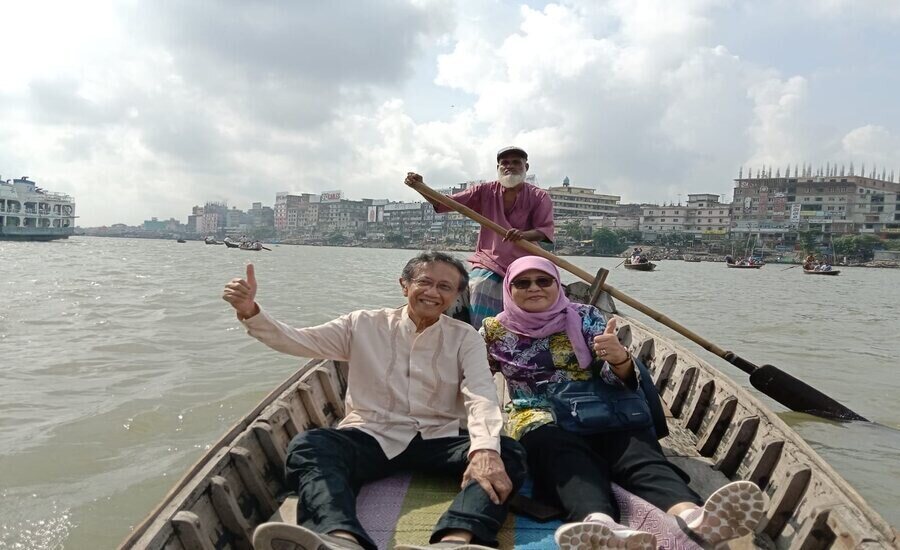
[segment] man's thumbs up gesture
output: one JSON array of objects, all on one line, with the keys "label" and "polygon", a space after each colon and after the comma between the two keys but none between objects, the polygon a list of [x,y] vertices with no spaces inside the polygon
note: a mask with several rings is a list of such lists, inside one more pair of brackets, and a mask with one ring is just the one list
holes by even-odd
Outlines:
[{"label": "man's thumbs up gesture", "polygon": [[257,285],[253,263],[247,265],[246,272],[246,279],[240,278],[232,279],[225,287],[222,298],[233,306],[236,312],[239,320],[243,320],[252,317],[258,313],[259,309],[255,301]]},{"label": "man's thumbs up gesture", "polygon": [[[616,334],[616,328],[617,320],[614,318],[609,320],[605,328],[604,333],[596,336],[593,341],[593,347],[598,357],[613,366],[617,375],[630,374],[630,355],[627,349],[620,343]],[[620,373],[618,367],[629,367],[626,373]]]}]

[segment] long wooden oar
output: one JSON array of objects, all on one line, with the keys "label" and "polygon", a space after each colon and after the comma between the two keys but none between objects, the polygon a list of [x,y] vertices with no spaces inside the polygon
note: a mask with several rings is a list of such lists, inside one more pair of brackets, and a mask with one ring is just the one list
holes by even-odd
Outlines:
[{"label": "long wooden oar", "polygon": [[614,269],[622,265],[623,265],[626,260],[623,259],[619,264],[614,267]]},{"label": "long wooden oar", "polygon": [[784,269],[781,270],[783,271],[787,271],[787,270],[795,268],[803,264],[796,264],[794,265]]},{"label": "long wooden oar", "polygon": [[[830,419],[851,420],[868,420],[807,384],[771,365],[765,364],[760,367],[730,351],[721,348],[659,312],[645,305],[603,281],[601,288],[614,298],[639,311],[675,331],[747,373],[753,387],[790,409]],[[506,235],[508,229],[448,197],[435,191],[423,183],[414,182],[409,185],[427,199],[462,214],[501,235]],[[530,253],[544,258],[593,285],[595,279],[591,274],[569,262],[546,251],[532,242],[523,239],[513,242]]]}]

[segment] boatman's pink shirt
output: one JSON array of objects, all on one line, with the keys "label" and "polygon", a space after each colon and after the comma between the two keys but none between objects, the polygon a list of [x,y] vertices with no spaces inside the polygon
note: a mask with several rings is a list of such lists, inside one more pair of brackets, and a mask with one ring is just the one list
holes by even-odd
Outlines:
[{"label": "boatman's pink shirt", "polygon": [[243,322],[249,334],[275,350],[296,356],[344,361],[349,363],[345,404],[346,414],[337,427],[359,429],[375,438],[389,459],[401,454],[418,433],[425,439],[458,436],[460,428],[467,428],[471,442],[470,451],[488,449],[500,452],[500,436],[503,420],[496,389],[488,364],[485,341],[470,325],[444,315],[434,324],[418,333],[404,306],[396,309],[362,310],[352,312],[322,325],[305,328],[294,328],[271,317],[263,310]]},{"label": "boatman's pink shirt", "polygon": [[[502,184],[496,181],[469,187],[464,191],[451,195],[454,200],[472,209],[506,228],[515,228],[523,231],[538,230],[551,242],[554,237],[553,211],[551,199],[547,192],[529,183],[524,182],[509,213],[504,211]],[[483,226],[480,231],[475,254],[469,260],[473,266],[487,269],[501,276],[505,275],[506,269],[513,261],[529,254],[525,250],[508,241],[504,241],[502,236]],[[434,207],[440,214],[451,210],[441,204]]]}]

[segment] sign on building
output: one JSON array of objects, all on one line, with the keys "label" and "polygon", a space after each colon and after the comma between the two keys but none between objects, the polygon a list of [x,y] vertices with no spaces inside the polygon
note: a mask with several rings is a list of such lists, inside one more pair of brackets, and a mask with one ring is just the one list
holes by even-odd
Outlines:
[{"label": "sign on building", "polygon": [[367,210],[367,221],[371,223],[378,223],[383,222],[383,208],[379,208],[378,206],[369,206]]},{"label": "sign on building", "polygon": [[342,198],[342,190],[336,190],[334,191],[328,191],[321,193],[319,203],[328,203],[339,202]]},{"label": "sign on building", "polygon": [[384,205],[384,211],[403,211],[420,210],[422,207],[422,203],[417,202],[409,203],[401,202]]},{"label": "sign on building", "polygon": [[801,216],[801,204],[797,203],[791,204],[790,217],[790,221],[793,223],[799,223]]}]

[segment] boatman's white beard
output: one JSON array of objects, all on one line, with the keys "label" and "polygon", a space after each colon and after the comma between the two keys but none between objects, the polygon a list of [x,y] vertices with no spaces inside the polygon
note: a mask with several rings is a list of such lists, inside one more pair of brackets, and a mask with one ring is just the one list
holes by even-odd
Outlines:
[{"label": "boatman's white beard", "polygon": [[504,175],[501,175],[499,179],[500,184],[505,188],[509,189],[517,186],[524,182],[525,176],[524,174],[508,174]]}]

